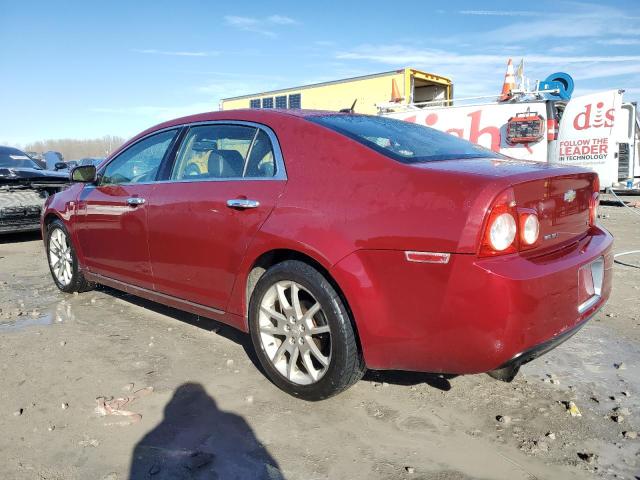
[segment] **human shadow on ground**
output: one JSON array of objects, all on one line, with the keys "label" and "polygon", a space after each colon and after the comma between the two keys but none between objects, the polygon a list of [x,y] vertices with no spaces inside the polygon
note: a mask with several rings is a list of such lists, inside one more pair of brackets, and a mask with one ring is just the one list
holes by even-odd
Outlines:
[{"label": "human shadow on ground", "polygon": [[196,383],[185,383],[176,389],[172,398],[165,407],[163,420],[137,444],[133,452],[129,480],[151,479],[156,480],[216,479],[223,480],[280,480],[284,479],[277,462],[256,437],[250,426],[241,416],[220,410],[214,399],[209,396],[201,385]]}]

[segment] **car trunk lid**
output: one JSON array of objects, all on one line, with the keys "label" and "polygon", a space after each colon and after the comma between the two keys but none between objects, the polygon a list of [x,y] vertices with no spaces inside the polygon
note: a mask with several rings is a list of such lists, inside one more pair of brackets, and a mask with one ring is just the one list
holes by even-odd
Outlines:
[{"label": "car trunk lid", "polygon": [[595,172],[586,172],[554,176],[513,184],[516,201],[519,208],[536,210],[540,224],[539,245],[534,251],[538,252],[559,247],[577,241],[585,235],[590,227],[589,223],[591,198],[594,190]]}]

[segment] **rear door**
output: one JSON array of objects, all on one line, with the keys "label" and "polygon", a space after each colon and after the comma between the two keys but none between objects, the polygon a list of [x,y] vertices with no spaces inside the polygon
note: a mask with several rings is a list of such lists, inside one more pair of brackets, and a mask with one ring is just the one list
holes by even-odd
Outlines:
[{"label": "rear door", "polygon": [[184,136],[168,181],[159,183],[153,193],[148,212],[149,245],[150,257],[156,289],[165,294],[224,311],[242,259],[252,238],[271,212],[286,183],[284,165],[275,134],[265,127],[241,122],[215,123],[191,126]]},{"label": "rear door", "polygon": [[153,288],[153,284],[149,260],[147,237],[147,209],[161,164],[170,151],[177,135],[177,128],[146,137],[132,145],[113,159],[100,173],[97,185],[86,185],[78,197],[77,232],[79,243],[88,269],[92,272],[148,289]]}]

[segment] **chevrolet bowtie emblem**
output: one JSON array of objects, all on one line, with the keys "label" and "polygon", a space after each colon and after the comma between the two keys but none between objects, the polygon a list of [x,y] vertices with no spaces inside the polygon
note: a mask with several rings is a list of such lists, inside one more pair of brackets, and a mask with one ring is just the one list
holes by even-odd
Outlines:
[{"label": "chevrolet bowtie emblem", "polygon": [[564,197],[563,197],[565,202],[571,202],[575,200],[576,196],[576,191],[574,190],[569,190],[564,193]]}]

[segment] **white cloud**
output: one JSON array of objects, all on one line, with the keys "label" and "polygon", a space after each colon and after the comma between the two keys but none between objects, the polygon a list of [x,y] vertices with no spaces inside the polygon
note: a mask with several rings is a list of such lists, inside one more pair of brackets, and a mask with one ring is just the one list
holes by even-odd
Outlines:
[{"label": "white cloud", "polygon": [[269,37],[275,37],[277,35],[273,28],[278,27],[299,24],[295,19],[285,16],[274,14],[265,18],[251,17],[230,15],[223,17],[227,25],[242,30],[257,33]]},{"label": "white cloud", "polygon": [[[492,63],[498,63],[506,65],[507,56],[503,54],[491,54],[487,53],[477,54],[472,53],[460,54],[445,50],[435,49],[423,49],[400,45],[365,45],[348,51],[338,52],[335,57],[342,60],[347,59],[367,60],[391,65],[406,64],[429,64],[438,65]],[[593,62],[615,63],[620,62],[640,62],[640,55],[597,56],[591,55],[558,56],[552,55],[537,55],[526,55],[526,61],[530,63],[551,64],[563,64]]]},{"label": "white cloud", "polygon": [[[454,81],[457,96],[470,96],[490,94],[500,88],[506,67],[507,56],[503,53],[494,53],[490,50],[485,53],[456,53],[448,50],[419,48],[407,45],[365,45],[337,53],[336,58],[344,62],[350,60],[357,66],[371,63],[383,65],[385,69],[394,68],[400,65],[407,65],[450,78]],[[533,80],[546,78],[550,73],[558,71],[568,71],[578,82],[579,86],[587,86],[586,80],[610,78],[611,88],[635,87],[638,83],[633,79],[623,79],[618,77],[640,72],[640,55],[553,55],[532,53],[528,55],[513,55],[515,64],[524,56],[526,75]]]},{"label": "white cloud", "polygon": [[464,15],[492,16],[541,16],[545,15],[541,12],[525,11],[509,11],[479,10],[464,10],[457,12]]},{"label": "white cloud", "polygon": [[274,24],[281,25],[290,25],[297,24],[298,22],[290,17],[279,15],[275,14],[277,15],[272,15],[268,17],[267,16],[267,21]]},{"label": "white cloud", "polygon": [[623,46],[636,45],[640,45],[640,39],[628,38],[612,38],[598,41],[599,44],[608,45]]},{"label": "white cloud", "polygon": [[169,51],[153,49],[133,49],[132,51],[137,53],[146,54],[158,55],[173,56],[196,57],[200,57],[215,56],[219,55],[219,52],[209,51],[210,52],[202,51]]},{"label": "white cloud", "polygon": [[507,42],[514,42],[532,40],[567,39],[584,39],[592,37],[606,37],[611,35],[613,24],[618,35],[640,35],[635,21],[638,17],[629,15],[627,10],[597,4],[571,3],[572,10],[568,12],[556,12],[552,15],[539,15],[540,19],[515,22],[493,30],[482,35],[489,40]]},{"label": "white cloud", "polygon": [[575,79],[578,80],[583,80],[614,77],[628,75],[640,74],[640,63],[634,64],[608,65],[604,68],[598,68],[588,67],[578,72],[572,72]]}]

